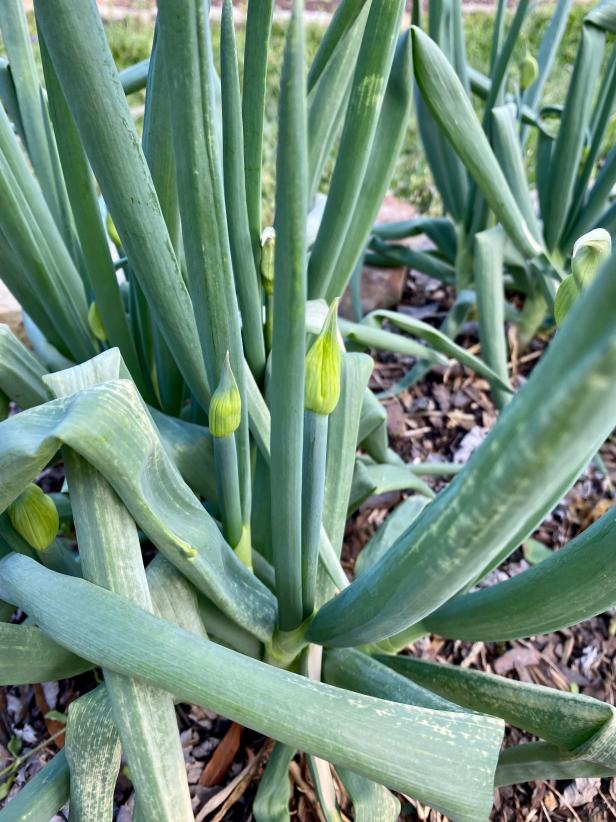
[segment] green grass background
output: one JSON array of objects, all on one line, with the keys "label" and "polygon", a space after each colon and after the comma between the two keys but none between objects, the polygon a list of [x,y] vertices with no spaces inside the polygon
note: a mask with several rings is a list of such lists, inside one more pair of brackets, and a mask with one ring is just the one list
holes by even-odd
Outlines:
[{"label": "green grass background", "polygon": [[[411,203],[421,212],[439,213],[440,203],[421,149],[415,118],[412,118],[391,186],[391,192],[396,196]],[[276,128],[279,81],[284,45],[285,28],[276,22],[273,29],[269,63],[264,154],[264,207],[266,216],[273,212]],[[108,23],[106,27],[109,42],[119,69],[146,58],[150,51],[154,25],[127,16],[123,21]],[[545,90],[543,102],[552,104],[561,103],[564,99],[574,63],[583,17],[591,5],[579,3],[573,6],[561,48]],[[487,72],[494,17],[493,11],[475,11],[466,13],[464,18],[467,52],[470,65]],[[552,3],[545,3],[532,10],[528,16],[512,65],[514,72],[527,47],[535,54],[554,7]],[[323,27],[309,23],[306,35],[307,62],[311,60],[322,37]],[[131,103],[139,120],[143,102],[143,93],[131,96]],[[527,162],[529,177],[533,179],[533,140],[529,144]],[[606,140],[606,147],[613,144],[616,137],[616,124],[612,121]],[[218,59],[219,29],[215,24],[213,35],[215,50]],[[243,29],[238,29],[238,50],[241,58],[243,50]],[[326,187],[328,168],[323,183]]]}]

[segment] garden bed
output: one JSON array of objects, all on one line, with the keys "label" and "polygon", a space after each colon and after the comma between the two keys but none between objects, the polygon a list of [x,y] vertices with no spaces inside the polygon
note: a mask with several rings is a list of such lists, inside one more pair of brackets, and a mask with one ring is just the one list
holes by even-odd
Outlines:
[{"label": "garden bed", "polygon": [[[574,628],[523,641],[496,643],[468,643],[425,636],[405,651],[424,659],[442,661],[595,697],[614,704],[612,679],[616,646],[616,619],[610,614],[603,614]],[[385,399],[391,445],[406,462],[433,460],[464,463],[498,418],[487,383],[460,366],[434,369],[417,384]],[[177,709],[196,819],[249,820],[257,782],[272,746],[270,741],[199,707],[182,704]],[[90,673],[56,684],[0,689],[0,795],[2,799],[2,777],[8,793],[17,791],[63,744],[63,720],[70,702],[95,687],[99,675]],[[616,446],[612,440],[600,450],[605,471],[593,463],[533,536],[536,542],[519,550],[483,584],[495,584],[524,570],[546,551],[557,550],[599,518],[613,503],[616,478]],[[606,819],[616,817],[616,780],[606,779],[540,783],[503,789],[497,793],[493,819]],[[438,213],[438,200],[424,164],[413,123],[391,189],[426,212]],[[453,293],[439,282],[409,272],[398,310],[438,325],[452,305]],[[397,493],[370,498],[347,524],[343,561],[350,576],[358,552],[404,495]],[[150,2],[141,2],[132,23],[109,23],[108,31],[114,53],[122,66],[146,56],[152,34]],[[265,151],[265,211],[269,220],[272,208],[275,111],[284,28],[276,26],[273,38],[274,64],[269,76],[268,127]],[[315,792],[303,760],[292,763],[293,813],[301,820],[320,819]],[[413,364],[399,356],[377,355],[371,387],[378,392],[388,392]],[[540,334],[526,351],[518,351],[512,337],[510,373],[517,387],[526,379],[550,340]],[[116,818],[125,822],[132,816],[132,787],[129,774],[123,768],[116,791]],[[466,21],[476,65],[482,66],[489,38],[470,17]],[[443,819],[440,815],[402,797],[404,819]],[[60,491],[64,480],[61,466],[46,470],[39,481],[46,491]],[[477,328],[469,322],[460,343],[478,353]],[[328,13],[336,3],[316,0],[306,4],[307,10]],[[313,53],[321,33],[315,25],[308,32],[308,52]],[[523,741],[520,733],[508,730],[505,744]],[[340,807],[350,815],[348,798],[339,794]],[[561,69],[571,63],[565,46]],[[432,485],[438,491],[446,481],[434,478]],[[579,27],[580,18],[576,13],[570,28]],[[139,115],[141,98],[135,101],[134,112]],[[146,547],[146,562],[154,554]],[[122,15],[123,4],[114,4]]]},{"label": "garden bed", "polygon": [[[616,620],[608,613],[573,628],[528,640],[499,643],[469,643],[428,636],[409,646],[408,652],[424,659],[457,664],[555,688],[580,692],[614,704],[613,672],[616,653]],[[498,417],[486,382],[456,364],[448,369],[436,368],[418,384],[385,401],[391,445],[407,462],[433,460],[465,462]],[[177,710],[196,819],[248,821],[258,779],[270,751],[270,741],[196,706],[180,705]],[[10,766],[17,738],[27,759],[16,771],[13,792],[34,775],[62,744],[62,725],[57,720],[75,698],[95,686],[95,675],[88,673],[60,683],[0,689],[0,772]],[[554,819],[608,820],[616,815],[616,779],[539,782],[501,789],[496,795],[493,820]],[[612,481],[616,483],[616,444],[608,442],[600,451],[610,476],[606,477],[591,466],[551,514],[533,537],[555,551],[603,514],[614,501]],[[388,513],[403,499],[400,492],[368,499],[347,524],[343,561],[351,575],[356,555]],[[436,324],[450,306],[453,293],[439,282],[409,272],[399,311],[415,313]],[[296,761],[290,770],[294,786],[292,806],[299,820],[318,819],[316,797],[304,762]],[[377,355],[371,386],[379,392],[388,388],[404,375],[413,361],[392,355]],[[549,340],[540,337],[511,363],[515,381],[526,379]],[[122,770],[116,791],[117,819],[126,822],[132,814],[132,787],[126,772]],[[525,569],[530,562],[520,549],[487,582],[498,582]],[[403,819],[443,820],[443,816],[403,797]],[[59,491],[63,481],[62,468],[50,468],[40,480],[46,491]],[[476,329],[470,322],[463,343],[469,349],[477,345]],[[506,745],[523,741],[522,733],[508,730]],[[443,480],[432,480],[436,490],[443,485]]]}]

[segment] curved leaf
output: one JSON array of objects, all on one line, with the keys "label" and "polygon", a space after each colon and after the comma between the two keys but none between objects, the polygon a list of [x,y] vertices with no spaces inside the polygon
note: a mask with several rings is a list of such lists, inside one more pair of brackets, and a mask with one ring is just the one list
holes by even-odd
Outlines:
[{"label": "curved leaf", "polygon": [[544,561],[499,584],[455,598],[424,621],[427,630],[450,638],[489,641],[527,637],[563,629],[603,612],[616,605],[616,572],[612,562],[616,540],[616,507],[612,509],[562,549],[551,553]]},{"label": "curved leaf", "polygon": [[[376,310],[363,319],[364,324],[368,324],[374,320],[386,320],[406,332],[424,339],[437,351],[451,358],[456,360],[504,391],[509,395],[513,392],[507,381],[500,376],[481,359],[454,342],[451,338],[430,324],[410,316],[393,311],[385,310]],[[342,328],[344,334],[344,326]]]},{"label": "curved leaf", "polygon": [[37,475],[64,443],[81,455],[107,479],[139,525],[157,547],[201,590],[241,625],[264,640],[271,636],[276,614],[275,601],[270,593],[247,569],[225,542],[217,526],[184,482],[163,448],[157,432],[132,382],[117,380],[23,412],[0,424],[0,510],[4,510],[27,483]]},{"label": "curved leaf", "polygon": [[[135,679],[104,670],[107,692],[141,810],[146,816],[172,821],[193,819],[184,761],[172,699],[168,693],[154,689]],[[71,449],[64,446],[62,450],[82,568],[84,577],[149,611],[153,609],[141,553],[141,547],[135,523],[106,480],[91,466]],[[46,381],[56,397],[63,397],[118,376],[122,360],[116,348],[88,362],[48,377]],[[82,758],[76,755],[69,763],[72,771],[77,760],[83,768]],[[84,736],[86,745],[93,735],[85,731]],[[81,721],[76,739],[81,739]]]},{"label": "curved leaf", "polygon": [[66,650],[50,639],[35,626],[0,623],[0,685],[31,684],[74,677],[93,667],[91,663]]},{"label": "curved leaf", "polygon": [[0,324],[0,389],[12,400],[23,409],[38,405],[45,402],[49,398],[49,394],[42,381],[45,370],[36,358],[12,332],[7,325]]},{"label": "curved leaf", "polygon": [[473,670],[411,658],[378,655],[377,659],[398,673],[469,709],[501,717],[513,726],[521,728],[575,754],[579,758],[592,761],[607,767],[616,767],[616,711],[612,705],[592,698]]},{"label": "curved leaf", "polygon": [[489,435],[449,486],[427,507],[384,557],[318,612],[308,632],[309,641],[335,645],[352,645],[384,639],[423,619],[525,540],[567,490],[616,423],[616,324],[611,306],[616,300],[616,257],[612,257],[592,285],[581,296],[528,382],[507,407]]},{"label": "curved leaf", "polygon": [[[261,663],[183,631],[107,591],[82,580],[60,576],[19,555],[12,554],[0,561],[0,597],[14,600],[51,635],[75,651],[120,674],[135,676],[155,687],[171,690],[183,701],[199,704],[285,743],[414,796],[462,822],[473,822],[488,815],[492,802],[493,774],[502,737],[502,721],[484,716],[435,711],[354,694]],[[444,732],[451,744],[443,745],[441,741]]]},{"label": "curved leaf", "polygon": [[530,781],[554,779],[568,780],[586,777],[605,777],[614,776],[616,772],[615,767],[606,767],[582,759],[577,755],[568,753],[553,745],[541,742],[532,742],[508,748],[501,753],[495,777],[495,787],[498,787]]}]

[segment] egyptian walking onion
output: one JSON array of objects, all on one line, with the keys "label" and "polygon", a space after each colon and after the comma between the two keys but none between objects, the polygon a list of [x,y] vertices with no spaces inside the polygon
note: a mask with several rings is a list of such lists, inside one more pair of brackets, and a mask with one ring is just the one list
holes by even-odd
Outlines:
[{"label": "egyptian walking onion", "polygon": [[[475,584],[526,540],[581,473],[616,423],[616,266],[601,235],[576,248],[566,319],[531,378],[513,399],[506,380],[444,333],[402,314],[358,323],[337,319],[337,301],[361,258],[405,132],[412,101],[412,77],[442,79],[442,55],[416,32],[400,31],[405,0],[341,0],[306,76],[302,2],[294,1],[280,85],[276,194],[274,226],[263,225],[261,183],[265,88],[273,1],[249,0],[241,87],[231,2],[222,3],[220,82],[214,64],[208,4],[197,0],[160,0],[150,61],[117,75],[94,0],[34,0],[45,88],[42,94],[21,0],[2,0],[0,26],[8,62],[0,67],[0,263],[2,277],[22,303],[33,352],[0,326],[0,405],[6,417],[10,399],[18,410],[0,424],[0,684],[18,685],[71,677],[96,667],[100,685],[69,706],[65,748],[19,791],[12,783],[20,762],[5,771],[3,820],[49,820],[69,799],[71,819],[110,820],[121,752],[135,790],[135,818],[179,822],[194,816],[173,702],[194,702],[276,740],[253,804],[256,820],[288,819],[290,759],[304,752],[327,819],[338,818],[334,771],[360,819],[395,820],[403,792],[457,820],[488,819],[494,786],[528,779],[616,774],[615,710],[595,699],[397,654],[427,631],[462,640],[506,640],[561,629],[616,604],[616,566],[613,560],[614,509],[556,554],[504,583],[475,591]],[[441,463],[406,465],[388,448],[384,410],[367,387],[373,364],[365,349],[391,347],[430,365],[458,359],[484,377],[508,404],[500,419],[463,469],[436,497],[422,476],[456,472]],[[346,519],[365,498],[385,488],[410,492],[360,555],[352,582],[339,562]],[[46,466],[63,461],[67,488],[50,499],[33,482]],[[537,249],[520,212],[512,210],[502,229],[530,255]],[[142,138],[133,125],[125,94],[147,84]],[[501,750],[505,720],[542,740]],[[506,182],[487,202],[503,211],[514,202]],[[317,193],[326,163],[334,165],[326,199]],[[146,539],[159,552],[144,570],[140,543]],[[117,229],[111,255],[105,214]],[[486,143],[484,162],[496,163]],[[10,621],[17,608],[27,620]]]}]

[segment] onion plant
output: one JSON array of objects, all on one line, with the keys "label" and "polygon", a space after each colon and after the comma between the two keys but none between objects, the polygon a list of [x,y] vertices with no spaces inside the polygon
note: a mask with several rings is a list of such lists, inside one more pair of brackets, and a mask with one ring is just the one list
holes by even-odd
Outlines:
[{"label": "onion plant", "polygon": [[[406,129],[414,76],[441,92],[453,83],[448,59],[418,29],[400,32],[405,0],[342,0],[306,73],[303,3],[294,0],[279,94],[276,202],[262,209],[261,180],[265,84],[273,1],[249,0],[242,81],[230,0],[225,0],[220,30],[211,27],[208,2],[160,0],[151,60],[118,75],[94,0],[34,0],[44,80],[42,89],[20,0],[0,4],[0,27],[10,67],[0,74],[0,255],[3,277],[21,301],[33,352],[0,326],[0,394],[5,417],[0,430],[0,685],[37,683],[101,669],[100,685],[69,706],[65,748],[4,805],[0,820],[47,820],[70,799],[71,819],[111,820],[114,788],[122,754],[135,790],[135,819],[175,822],[194,817],[173,703],[193,702],[276,740],[253,806],[257,820],[289,818],[289,762],[304,752],[327,819],[339,819],[334,773],[350,798],[357,819],[395,820],[401,806],[394,792],[412,796],[457,820],[488,819],[494,786],[538,778],[615,774],[614,708],[595,699],[420,660],[400,651],[428,631],[456,639],[505,640],[563,628],[614,606],[613,510],[559,552],[507,582],[476,592],[475,585],[530,535],[584,469],[616,423],[616,260],[583,240],[569,309],[544,359],[464,468],[436,497],[424,476],[458,471],[444,463],[406,465],[388,448],[383,409],[367,387],[373,364],[366,349],[392,349],[436,365],[457,357],[509,398],[505,378],[435,328],[402,315],[386,315],[393,329],[337,319],[337,301],[361,258]],[[340,562],[346,519],[364,499],[383,487],[411,493],[360,555],[353,580]],[[520,251],[531,254],[543,241],[529,230],[509,186],[492,176],[481,191]],[[48,497],[33,483],[45,467],[62,460],[66,479],[65,492]],[[143,135],[136,131],[124,94],[147,84]],[[542,740],[501,750],[505,721]],[[326,198],[318,194],[325,162],[335,167]],[[145,569],[141,544],[147,540],[158,552]],[[221,67],[214,66],[212,38],[220,34]],[[499,168],[486,142],[486,174]],[[274,207],[274,226],[264,225],[262,215]],[[460,122],[459,143],[474,137]]]},{"label": "onion plant", "polygon": [[[606,0],[584,15],[577,53],[563,105],[545,99],[545,85],[552,71],[570,13],[571,0],[558,0],[535,58],[528,51],[519,64],[515,62],[524,41],[531,3],[520,0],[506,27],[506,2],[499,2],[494,24],[488,76],[469,65],[465,49],[461,2],[430,2],[426,31],[414,30],[414,57],[418,94],[418,125],[429,166],[443,206],[444,216],[375,227],[369,254],[373,262],[389,265],[405,264],[457,287],[458,303],[442,329],[455,338],[472,308],[476,307],[484,360],[506,380],[507,349],[502,313],[516,322],[520,345],[525,347],[545,320],[554,318],[554,299],[561,282],[569,275],[573,245],[583,234],[602,226],[611,236],[616,228],[612,191],[616,178],[616,152],[604,144],[616,97],[616,52],[609,36],[616,28],[616,5]],[[407,249],[398,240],[425,234],[432,248],[425,250]],[[524,309],[518,313],[511,302],[503,307],[503,292],[524,295]],[[529,138],[534,136],[534,182],[528,181]],[[401,385],[410,385],[428,366],[412,370]],[[509,397],[496,389],[493,395],[501,407]]]}]

